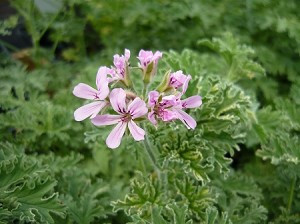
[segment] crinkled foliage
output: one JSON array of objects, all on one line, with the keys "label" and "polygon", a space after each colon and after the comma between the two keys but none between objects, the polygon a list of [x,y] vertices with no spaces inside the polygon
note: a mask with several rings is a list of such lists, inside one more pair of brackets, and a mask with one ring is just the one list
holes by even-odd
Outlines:
[{"label": "crinkled foliage", "polygon": [[[300,93],[299,73],[300,33],[299,1],[261,0],[244,1],[154,0],[125,1],[121,0],[99,1],[57,0],[37,1],[16,0],[11,3],[18,14],[0,22],[0,33],[8,38],[0,41],[0,223],[179,223],[227,223],[300,223],[299,163]],[[181,122],[159,123],[157,129],[150,124],[145,125],[150,147],[156,158],[156,167],[151,163],[142,143],[138,143],[126,136],[117,150],[109,150],[103,143],[110,130],[106,128],[95,128],[88,122],[76,123],[72,112],[84,102],[74,98],[71,93],[75,85],[82,82],[92,86],[97,69],[100,65],[110,66],[112,55],[123,51],[126,47],[134,54],[142,48],[163,51],[163,56],[158,65],[158,73],[149,89],[155,89],[168,71],[182,70],[184,74],[190,74],[192,78],[185,96],[201,95],[203,103],[201,107],[186,111],[198,122],[195,131],[186,130]],[[6,42],[18,27],[23,24],[33,44],[31,48],[22,51]],[[142,93],[142,84],[139,71],[133,68],[130,78],[138,91]],[[131,66],[137,63],[133,58]]]}]

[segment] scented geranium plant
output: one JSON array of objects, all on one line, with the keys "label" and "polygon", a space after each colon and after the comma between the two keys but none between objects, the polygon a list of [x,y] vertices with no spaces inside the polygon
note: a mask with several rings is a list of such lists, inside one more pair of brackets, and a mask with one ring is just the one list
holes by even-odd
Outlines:
[{"label": "scented geranium plant", "polygon": [[[78,97],[91,101],[74,111],[75,120],[80,121],[86,119],[94,125],[103,129],[94,128],[98,136],[103,136],[107,127],[110,133],[105,136],[107,147],[112,149],[121,148],[110,152],[122,153],[130,164],[120,165],[121,169],[130,173],[130,178],[122,183],[125,188],[126,194],[113,199],[110,204],[115,214],[120,210],[127,215],[127,219],[135,223],[229,223],[246,218],[258,222],[265,219],[266,210],[261,204],[261,194],[253,180],[234,173],[230,166],[235,150],[239,150],[239,144],[244,142],[247,128],[251,123],[252,103],[250,99],[240,87],[212,73],[207,75],[201,66],[207,62],[193,51],[185,50],[180,54],[173,52],[162,53],[158,51],[154,52],[141,50],[138,55],[137,67],[130,64],[130,52],[126,49],[124,55],[114,55],[112,66],[102,66],[98,69],[95,86],[91,86],[81,83],[75,86],[73,94]],[[245,186],[253,186],[249,189],[241,189]],[[103,140],[94,138],[98,142]]]},{"label": "scented geranium plant", "polygon": [[[197,125],[196,120],[187,112],[191,109],[198,108],[202,105],[202,99],[200,95],[194,95],[189,97],[185,97],[190,82],[192,78],[190,74],[184,74],[182,70],[176,71],[167,70],[160,82],[153,82],[159,71],[159,61],[163,55],[160,51],[156,52],[141,50],[137,58],[139,62],[137,67],[132,67],[129,62],[130,58],[130,51],[126,49],[124,55],[114,55],[113,66],[109,67],[101,66],[98,70],[96,77],[96,89],[81,82],[73,89],[73,94],[80,98],[93,101],[77,109],[74,113],[75,120],[80,121],[88,118],[94,126],[114,126],[106,139],[106,146],[112,149],[118,148],[122,143],[122,138],[126,135],[132,136],[133,140],[144,144],[136,144],[137,147],[143,146],[143,153],[139,152],[140,159],[138,163],[142,162],[143,174],[137,171],[136,176],[141,179],[132,179],[133,191],[145,191],[142,193],[147,195],[132,196],[139,202],[131,202],[131,196],[127,195],[124,202],[119,200],[112,203],[115,212],[120,209],[124,210],[126,214],[134,221],[134,214],[141,214],[138,219],[146,215],[153,214],[159,220],[160,214],[155,215],[156,209],[160,209],[159,205],[148,206],[149,201],[156,200],[160,204],[160,199],[156,198],[160,193],[168,194],[168,190],[170,171],[161,162],[161,155],[156,144],[164,144],[161,138],[153,138],[153,130],[158,130],[164,127],[169,127],[173,124],[182,126],[191,131],[192,134]],[[203,194],[203,198],[205,204],[209,204],[210,199],[206,199],[207,195],[206,188],[201,189],[194,188],[199,194]],[[178,205],[172,201],[167,200],[162,204],[173,206],[174,212],[179,209]],[[133,78],[138,79],[143,83],[140,91],[136,91],[137,87],[134,85]],[[179,214],[172,218],[180,219],[181,215],[184,222],[186,216],[181,214],[186,212],[186,206]],[[184,180],[186,185],[191,181],[187,176]],[[153,187],[159,187],[148,195]],[[136,76],[131,75],[137,69]],[[140,181],[148,184],[144,185],[140,185]],[[150,173],[146,172],[150,166]],[[154,219],[151,223],[158,223]],[[140,201],[139,197],[145,198]],[[176,188],[171,190],[176,191]]]},{"label": "scented geranium plant", "polygon": [[[130,51],[126,49],[124,55],[114,55],[113,66],[109,67],[101,66],[98,70],[96,77],[96,89],[84,83],[80,83],[74,88],[73,93],[77,97],[94,101],[77,109],[74,113],[75,120],[81,121],[89,117],[94,126],[99,126],[116,125],[106,139],[106,143],[108,147],[113,149],[119,147],[122,139],[127,129],[135,141],[145,141],[146,129],[139,126],[146,126],[142,123],[148,122],[152,123],[156,128],[160,122],[171,122],[179,120],[189,129],[195,129],[197,124],[193,117],[184,111],[190,108],[197,108],[201,106],[202,102],[201,96],[198,95],[184,98],[184,95],[187,90],[191,76],[184,74],[181,70],[173,72],[168,71],[164,76],[163,80],[155,89],[151,90],[148,88],[157,72],[159,59],[162,57],[162,53],[158,51],[154,53],[151,51],[140,50],[138,58],[139,62],[137,67],[131,67],[129,62],[130,56]],[[141,96],[136,90],[131,79],[131,70],[138,68],[141,72],[140,76],[144,84]],[[116,86],[121,86],[121,88],[116,88]],[[113,113],[106,113],[109,111]]]},{"label": "scented geranium plant", "polygon": [[[77,223],[192,224],[215,224],[300,223],[300,68],[299,64],[300,46],[300,0],[263,0],[247,1],[151,0],[135,1],[114,0],[96,1],[13,0],[5,2],[13,7],[16,14],[0,22],[0,50],[0,223]],[[127,50],[114,56],[110,53],[129,45],[134,55]],[[163,53],[143,50],[139,52],[141,48],[161,49]]]}]

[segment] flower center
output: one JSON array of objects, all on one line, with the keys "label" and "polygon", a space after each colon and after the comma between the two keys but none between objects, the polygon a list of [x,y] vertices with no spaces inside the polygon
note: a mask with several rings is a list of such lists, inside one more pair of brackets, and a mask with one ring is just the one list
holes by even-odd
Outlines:
[{"label": "flower center", "polygon": [[126,115],[125,113],[121,119],[121,121],[125,122],[129,122],[132,118],[132,117],[130,113],[126,113]]}]

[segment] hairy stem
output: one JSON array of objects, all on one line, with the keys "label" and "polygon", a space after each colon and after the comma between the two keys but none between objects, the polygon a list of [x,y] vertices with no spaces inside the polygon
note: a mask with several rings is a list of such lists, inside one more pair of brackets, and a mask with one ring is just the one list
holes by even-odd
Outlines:
[{"label": "hairy stem", "polygon": [[139,151],[138,157],[140,164],[141,169],[144,174],[146,174],[146,169],[144,161],[144,157],[143,156],[144,154],[140,152]]},{"label": "hairy stem", "polygon": [[292,205],[294,193],[296,182],[296,177],[297,176],[293,177],[290,188],[289,197],[287,208],[287,211],[289,215]]},{"label": "hairy stem", "polygon": [[143,99],[146,99],[147,96],[146,96],[148,85],[147,83],[144,83],[142,93]]},{"label": "hairy stem", "polygon": [[130,66],[130,69],[137,69],[142,71],[143,69],[140,67],[138,67]]},{"label": "hairy stem", "polygon": [[[149,160],[151,163],[153,167],[157,173],[157,174],[160,180],[161,175],[161,171],[158,165],[157,164],[157,160],[155,154],[154,155],[152,148],[151,150],[151,145],[148,137],[146,133],[145,138],[144,142],[143,140],[145,150],[147,155],[148,155]],[[145,124],[144,126],[143,124],[143,128],[146,130]]]},{"label": "hairy stem", "polygon": [[2,45],[4,47],[9,49],[13,51],[18,51],[19,49],[12,45],[7,42],[4,41],[0,39],[0,45]]},{"label": "hairy stem", "polygon": [[[151,144],[147,135],[145,135],[144,146],[145,150],[147,153],[149,159],[152,164],[153,167],[157,174],[158,178],[160,181],[165,192],[167,191],[168,185],[168,175],[166,169],[164,172],[161,168],[157,163],[156,154],[155,156],[155,152],[152,147],[151,149]],[[144,124],[143,127],[146,132],[146,128]]]}]

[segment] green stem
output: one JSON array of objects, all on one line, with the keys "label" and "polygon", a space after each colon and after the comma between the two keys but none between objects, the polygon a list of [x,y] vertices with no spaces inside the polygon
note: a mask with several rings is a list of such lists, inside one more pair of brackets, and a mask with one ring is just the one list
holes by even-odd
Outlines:
[{"label": "green stem", "polygon": [[[151,145],[148,137],[147,134],[145,135],[144,146],[145,150],[147,153],[149,159],[152,164],[152,165],[154,169],[157,174],[157,176],[160,181],[161,185],[165,192],[167,192],[168,186],[168,176],[167,171],[163,171],[157,163],[157,161],[154,149],[151,148]],[[146,132],[146,128],[144,124],[143,127]]]},{"label": "green stem", "polygon": [[50,27],[51,25],[52,27],[52,25],[58,16],[60,11],[58,12],[52,16],[52,17],[48,23],[40,33],[40,39],[43,37],[46,32]]},{"label": "green stem", "polygon": [[2,45],[7,48],[13,51],[18,51],[19,49],[8,43],[0,39],[0,45]]},{"label": "green stem", "polygon": [[143,99],[146,99],[146,96],[148,85],[147,83],[144,83],[143,87],[142,94]]},{"label": "green stem", "polygon": [[[156,156],[154,154],[152,149],[151,148],[149,140],[147,134],[145,136],[145,140],[143,141],[145,150],[151,163],[152,163],[152,165],[155,170],[156,171],[159,178],[160,180],[161,175],[161,171],[158,165],[157,164]],[[146,131],[146,128],[144,124],[143,126]]]},{"label": "green stem", "polygon": [[290,213],[292,205],[294,193],[296,182],[296,175],[292,180],[290,188],[290,190],[288,204],[287,210],[288,214]]},{"label": "green stem", "polygon": [[143,154],[141,153],[137,156],[139,157],[140,165],[141,168],[143,173],[146,174],[146,170],[144,161]]},{"label": "green stem", "polygon": [[55,58],[55,52],[57,48],[59,42],[58,38],[56,38],[53,45],[51,50],[52,54],[52,57]]},{"label": "green stem", "polygon": [[[148,157],[152,164],[157,174],[158,178],[159,179],[162,186],[165,192],[167,192],[168,186],[168,177],[167,170],[163,171],[159,165],[158,166],[157,161],[154,149],[152,148],[148,137],[146,133],[144,143],[145,152],[146,150]],[[143,126],[144,129],[147,133],[146,129],[146,127],[144,124]]]},{"label": "green stem", "polygon": [[33,54],[35,61],[38,57],[39,51],[39,39],[34,37],[35,36],[32,36],[33,46]]},{"label": "green stem", "polygon": [[145,99],[145,95],[146,93],[145,88],[143,88],[142,92],[142,96],[144,100]]},{"label": "green stem", "polygon": [[137,69],[142,71],[143,69],[139,67],[130,67],[130,69]]}]

